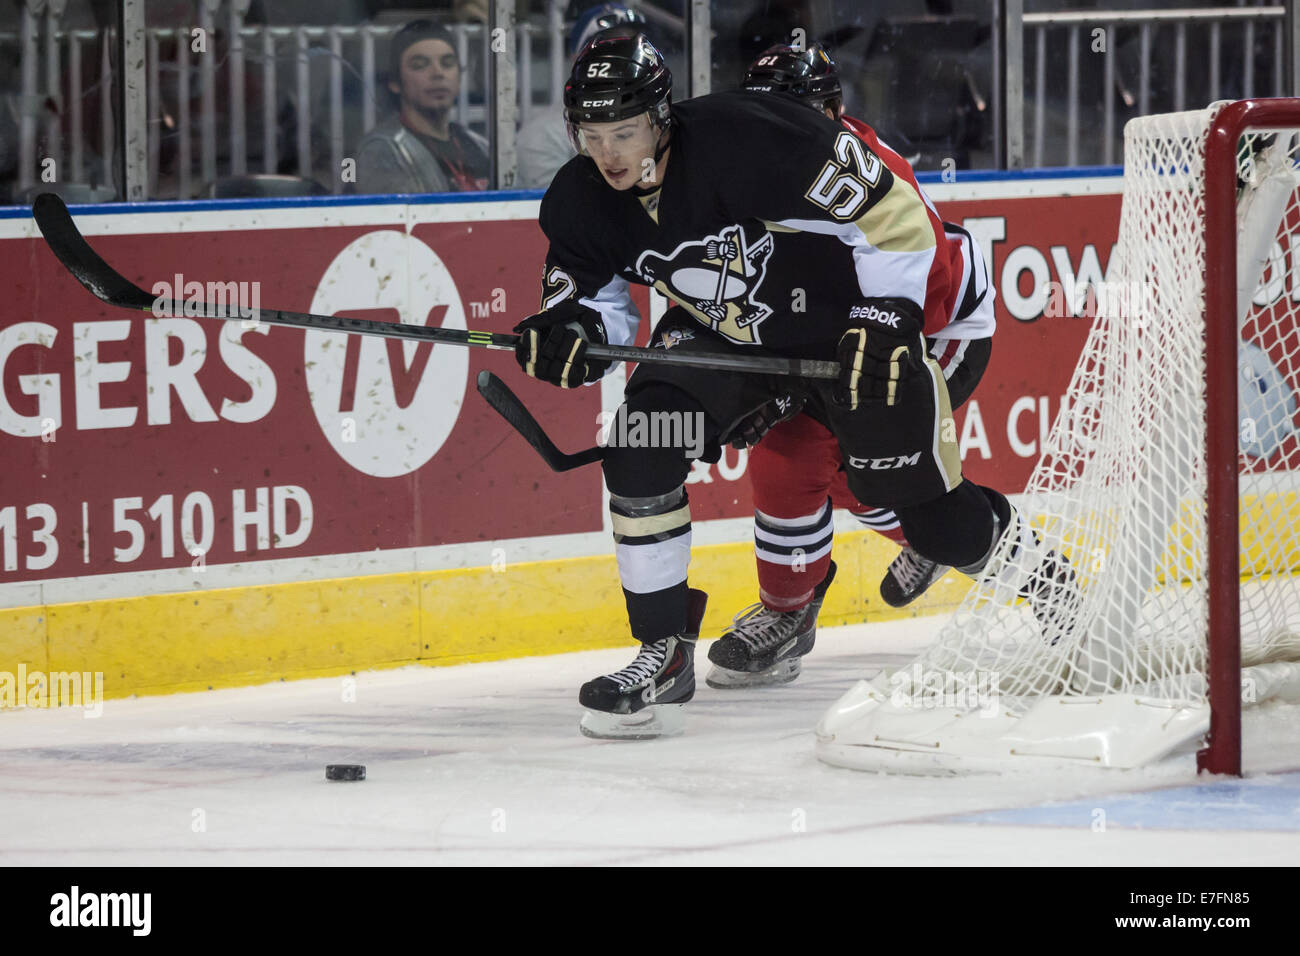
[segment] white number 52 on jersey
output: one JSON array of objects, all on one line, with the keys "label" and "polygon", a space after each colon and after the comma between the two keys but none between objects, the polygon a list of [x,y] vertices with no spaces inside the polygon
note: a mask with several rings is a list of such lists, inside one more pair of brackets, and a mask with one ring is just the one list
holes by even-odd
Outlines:
[{"label": "white number 52 on jersey", "polygon": [[834,145],[835,159],[827,162],[806,194],[806,198],[828,211],[837,219],[854,220],[869,197],[869,188],[878,184],[884,168],[882,162],[876,155],[868,153],[859,139],[847,130],[838,135]]},{"label": "white number 52 on jersey", "polygon": [[545,311],[573,296],[577,289],[575,281],[568,273],[557,267],[553,266],[544,270],[543,281],[543,292],[541,302],[541,311]]}]

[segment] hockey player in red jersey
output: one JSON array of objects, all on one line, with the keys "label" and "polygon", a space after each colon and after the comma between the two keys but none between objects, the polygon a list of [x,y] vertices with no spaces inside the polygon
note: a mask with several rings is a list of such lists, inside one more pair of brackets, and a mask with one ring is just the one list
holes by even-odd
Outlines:
[{"label": "hockey player in red jersey", "polygon": [[[649,418],[700,423],[707,444],[731,441],[756,418],[779,419],[797,402],[835,437],[854,497],[894,510],[910,545],[929,560],[975,575],[983,574],[1005,532],[1015,547],[1039,549],[1003,494],[962,477],[946,380],[926,346],[924,305],[937,245],[926,205],[913,185],[895,173],[860,137],[791,97],[734,90],[671,104],[671,77],[661,54],[643,36],[594,38],[576,59],[564,96],[566,119],[579,154],[559,171],[542,201],[540,224],[550,243],[543,275],[542,311],[518,324],[517,361],[526,374],[569,389],[597,381],[609,364],[587,356],[587,343],[627,344],[641,322],[628,293],[629,281],[652,286],[677,303],[658,323],[651,340],[662,347],[743,354],[759,349],[786,357],[836,359],[842,371],[835,382],[644,363],[631,375],[617,416],[625,422]],[[602,457],[618,566],[637,654],[628,666],[582,685],[583,731],[594,736],[650,737],[673,731],[695,690],[694,649],[704,611],[704,592],[687,587],[691,524],[685,479],[692,460],[682,443],[610,443]],[[1034,582],[1055,580],[1047,571]]]},{"label": "hockey player in red jersey", "polygon": [[[717,687],[750,686],[788,682],[799,676],[801,657],[813,647],[817,616],[836,569],[832,560],[832,507],[846,508],[864,525],[903,546],[879,586],[883,601],[898,608],[911,603],[949,569],[908,546],[895,513],[860,502],[850,493],[838,442],[828,429],[809,415],[799,414],[772,425],[760,419],[738,434],[736,444],[760,442],[750,448],[747,470],[752,483],[755,511],[755,547],[760,601],[738,614],[732,628],[710,647],[708,684]],[[881,142],[869,124],[844,115],[840,79],[834,62],[820,46],[776,45],[764,51],[749,67],[743,86],[748,91],[789,95],[845,126],[925,203],[936,244],[925,293],[923,328],[929,352],[943,372],[953,409],[969,398],[988,364],[994,327],[993,296],[981,251],[962,227],[943,222],[904,158]]]}]

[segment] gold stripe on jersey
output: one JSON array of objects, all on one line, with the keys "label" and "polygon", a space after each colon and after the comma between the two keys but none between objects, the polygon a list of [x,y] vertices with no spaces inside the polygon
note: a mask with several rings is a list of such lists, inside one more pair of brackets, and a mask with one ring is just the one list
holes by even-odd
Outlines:
[{"label": "gold stripe on jersey", "polygon": [[885,252],[920,252],[933,250],[936,246],[935,234],[925,203],[909,183],[896,176],[889,191],[863,215],[854,221],[872,247]]},{"label": "gold stripe on jersey", "polygon": [[925,363],[933,382],[936,401],[934,456],[944,476],[948,492],[954,489],[962,482],[961,454],[956,440],[951,403],[943,371],[937,362],[927,354]]}]

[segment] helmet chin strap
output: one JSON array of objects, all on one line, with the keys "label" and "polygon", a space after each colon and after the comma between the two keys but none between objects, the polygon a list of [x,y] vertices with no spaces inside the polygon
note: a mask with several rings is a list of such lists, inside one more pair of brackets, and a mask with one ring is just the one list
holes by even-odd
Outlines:
[{"label": "helmet chin strap", "polygon": [[660,140],[656,147],[654,158],[656,165],[660,161],[668,149],[671,143],[671,135],[669,129],[661,130]]}]

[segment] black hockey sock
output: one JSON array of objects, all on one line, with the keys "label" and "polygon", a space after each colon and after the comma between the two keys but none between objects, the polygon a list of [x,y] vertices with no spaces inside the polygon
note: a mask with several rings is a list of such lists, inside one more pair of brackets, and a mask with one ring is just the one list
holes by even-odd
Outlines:
[{"label": "black hockey sock", "polygon": [[979,486],[968,480],[963,480],[956,488],[937,499],[920,504],[896,508],[901,527],[910,546],[929,560],[960,569],[981,565],[986,562],[994,544],[995,522],[998,530],[1005,528],[1010,519],[1011,510],[1006,498],[996,491]]},{"label": "black hockey sock", "polygon": [[[957,570],[973,578],[978,577],[984,570],[988,564],[1003,535],[1007,532],[1013,520],[1013,509],[1005,496],[993,489],[983,486],[977,486],[987,499],[994,512],[995,523],[986,552],[975,561],[964,565],[953,565]],[[1013,556],[1021,545],[1016,544],[1010,552]],[[1019,533],[1023,526],[1018,523],[1014,533]]]},{"label": "black hockey sock", "polygon": [[691,528],[688,499],[684,488],[679,487],[666,495],[631,497],[610,494],[610,509],[616,554],[633,636],[643,642],[651,642],[684,631],[687,615],[687,573],[690,557]]}]

